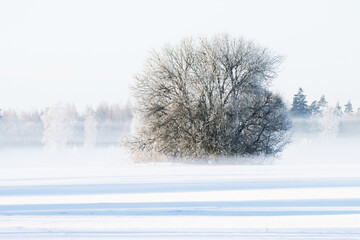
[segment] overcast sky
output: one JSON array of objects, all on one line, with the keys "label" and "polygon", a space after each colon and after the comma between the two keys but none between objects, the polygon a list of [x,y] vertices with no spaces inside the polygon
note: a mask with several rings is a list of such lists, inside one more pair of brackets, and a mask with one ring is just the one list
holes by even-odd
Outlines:
[{"label": "overcast sky", "polygon": [[55,103],[59,101],[75,103],[79,108],[89,104],[95,106],[101,101],[125,103],[128,98],[128,86],[133,80],[134,74],[141,70],[148,50],[161,47],[165,43],[175,43],[184,37],[215,34],[225,32],[235,36],[244,36],[287,56],[279,76],[273,83],[272,89],[282,94],[290,103],[294,94],[301,85],[308,96],[308,101],[317,100],[323,93],[333,106],[338,100],[343,106],[350,98],[355,108],[360,107],[360,1],[320,1],[310,0],[306,1],[270,0],[228,1],[224,0],[212,1],[208,0],[154,1],[64,0],[54,1],[26,1],[13,0],[0,2],[0,108],[41,108]]}]

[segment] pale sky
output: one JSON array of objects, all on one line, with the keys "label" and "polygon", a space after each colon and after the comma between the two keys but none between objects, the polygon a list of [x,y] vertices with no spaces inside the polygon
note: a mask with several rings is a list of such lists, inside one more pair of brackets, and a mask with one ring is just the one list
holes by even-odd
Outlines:
[{"label": "pale sky", "polygon": [[300,86],[308,96],[308,101],[317,100],[323,93],[333,106],[338,100],[343,106],[350,98],[355,108],[360,107],[360,1],[323,1],[253,0],[243,1],[239,0],[229,1],[225,0],[137,1],[86,0],[32,1],[9,0],[0,2],[0,108],[41,108],[60,101],[73,103],[81,108],[87,105],[95,106],[102,101],[113,103],[126,103],[129,93],[128,87],[135,73],[141,71],[148,50],[159,49],[164,43],[176,43],[184,37],[204,35],[209,36],[218,33],[228,33],[234,36],[242,36],[253,40],[286,56],[279,76],[273,83],[272,89],[280,93],[290,102]]}]

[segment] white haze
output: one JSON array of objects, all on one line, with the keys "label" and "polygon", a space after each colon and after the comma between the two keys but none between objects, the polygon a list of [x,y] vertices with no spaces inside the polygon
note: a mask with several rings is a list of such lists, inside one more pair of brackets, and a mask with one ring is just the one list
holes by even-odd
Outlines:
[{"label": "white haze", "polygon": [[[126,148],[117,144],[110,146],[96,147],[90,141],[81,146],[64,147],[60,146],[50,148],[46,147],[12,147],[0,148],[0,168],[25,167],[33,168],[42,167],[66,167],[70,168],[77,167],[86,167],[103,168],[120,167],[123,165],[130,165],[165,164],[153,159],[149,159],[149,162],[133,162],[130,154]],[[248,165],[256,164],[287,165],[311,165],[316,164],[320,165],[335,164],[360,164],[359,156],[360,156],[359,136],[336,137],[318,136],[300,136],[293,137],[291,142],[278,157],[269,159],[245,159],[240,157],[227,159],[223,164],[220,159],[216,164],[213,160],[199,163],[201,165],[243,164]],[[176,165],[179,163],[167,163]]]},{"label": "white haze", "polygon": [[[60,166],[96,166],[100,168],[104,166],[116,166],[134,164],[126,148],[121,147],[133,130],[132,120],[136,122],[136,118],[132,118],[128,108],[122,108],[117,105],[100,104],[96,109],[88,108],[84,113],[79,113],[73,105],[59,103],[45,109],[41,114],[37,112],[16,112],[6,111],[0,122],[0,167],[8,167],[25,166],[29,167]],[[276,165],[341,164],[358,164],[360,153],[360,119],[358,114],[339,116],[334,115],[330,107],[321,117],[311,117],[307,119],[293,119],[293,127],[290,142],[277,158],[254,158],[248,159],[239,157],[201,161],[201,164],[272,164]],[[149,159],[149,162],[160,162],[162,159]]]},{"label": "white haze", "polygon": [[[89,110],[78,127],[74,127],[74,112],[71,107],[55,106],[41,116],[45,127],[43,145],[0,146],[0,239],[26,240],[37,239],[150,239],[232,239],[321,239],[340,238],[357,239],[360,226],[360,179],[359,146],[360,138],[356,128],[358,121],[351,119],[319,119],[294,121],[295,126],[292,140],[279,158],[265,162],[261,159],[228,159],[226,164],[214,160],[198,163],[182,163],[153,161],[136,163],[132,161],[129,152],[118,143],[129,133],[130,124],[110,128],[95,115],[102,112]],[[76,131],[80,132],[79,127],[83,130],[81,141],[76,141]],[[114,130],[119,131],[113,138],[107,135]],[[344,124],[351,127],[350,134]],[[105,122],[110,118],[104,117]]]},{"label": "white haze", "polygon": [[158,239],[198,239],[202,238],[222,240],[227,239],[324,239],[337,238],[358,239],[358,230],[360,226],[360,196],[359,159],[360,151],[358,145],[360,137],[339,138],[299,136],[286,148],[281,157],[269,165],[223,165],[166,163],[162,162],[134,163],[130,161],[129,154],[124,148],[117,146],[92,148],[87,146],[51,149],[47,148],[24,149],[14,148],[0,149],[0,238],[17,240],[36,239]]}]

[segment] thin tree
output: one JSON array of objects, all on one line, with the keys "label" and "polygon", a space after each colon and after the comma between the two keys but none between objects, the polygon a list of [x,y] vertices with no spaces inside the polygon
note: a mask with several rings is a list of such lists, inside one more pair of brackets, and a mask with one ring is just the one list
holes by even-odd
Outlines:
[{"label": "thin tree", "polygon": [[317,101],[316,100],[312,102],[309,107],[310,114],[313,116],[318,116],[320,113],[320,109],[319,109]]},{"label": "thin tree", "polygon": [[343,114],[341,106],[340,105],[338,101],[336,107],[335,105],[334,113],[336,116],[341,117]]},{"label": "thin tree", "polygon": [[349,100],[347,104],[345,106],[344,112],[349,115],[351,115],[353,113],[353,109],[351,101]]},{"label": "thin tree", "polygon": [[317,103],[317,107],[319,111],[320,114],[322,114],[325,110],[328,104],[328,102],[326,100],[324,95],[323,94]]}]

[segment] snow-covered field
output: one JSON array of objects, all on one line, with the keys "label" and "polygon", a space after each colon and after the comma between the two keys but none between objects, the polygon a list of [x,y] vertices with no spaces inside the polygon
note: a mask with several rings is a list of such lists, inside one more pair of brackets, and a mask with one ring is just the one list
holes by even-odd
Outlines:
[{"label": "snow-covered field", "polygon": [[339,150],[337,142],[315,147],[307,139],[293,144],[285,151],[283,157],[271,165],[186,165],[161,163],[155,164],[130,164],[126,151],[117,148],[99,149],[71,149],[53,152],[39,149],[35,150],[17,149],[0,151],[0,239],[196,239],[360,239],[360,165],[357,161],[360,155],[355,141]]}]

